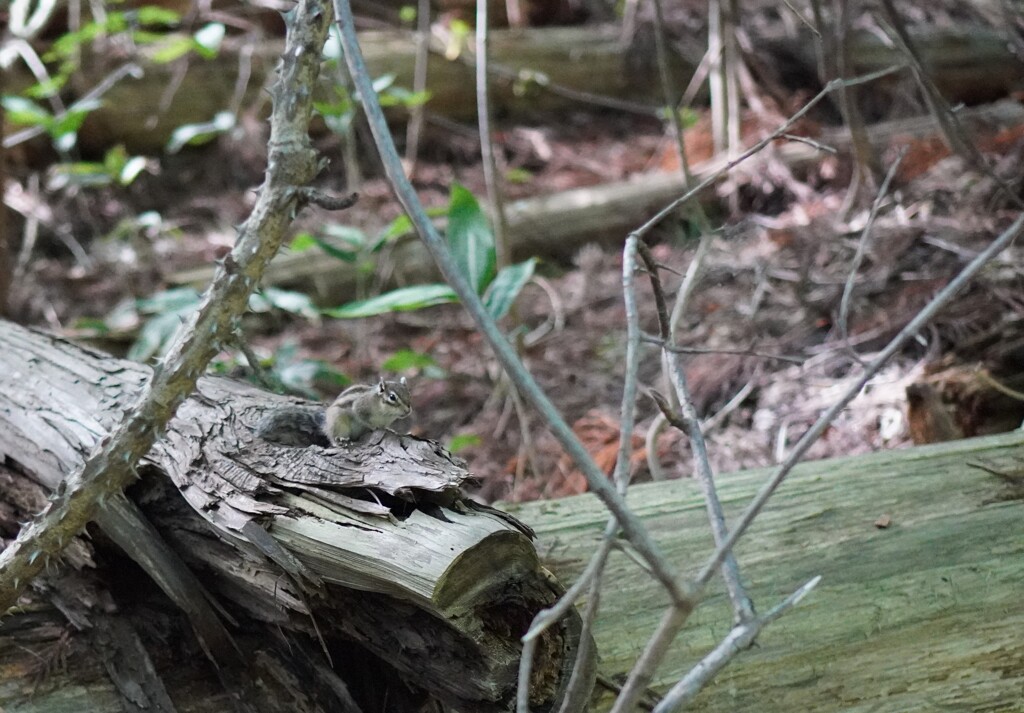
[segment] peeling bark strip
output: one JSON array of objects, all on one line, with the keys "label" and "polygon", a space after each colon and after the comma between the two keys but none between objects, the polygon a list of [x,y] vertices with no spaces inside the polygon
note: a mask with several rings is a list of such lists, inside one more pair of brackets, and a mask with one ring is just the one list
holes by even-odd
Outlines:
[{"label": "peeling bark strip", "polygon": [[[298,632],[312,631],[309,608],[323,636],[353,639],[393,666],[405,682],[463,710],[504,711],[512,705],[522,635],[536,611],[553,603],[563,590],[544,573],[530,539],[508,518],[464,503],[458,489],[470,476],[463,463],[432,441],[377,432],[346,448],[286,447],[261,440],[254,430],[267,410],[310,403],[274,395],[226,378],[203,377],[145,460],[146,469],[167,477],[147,476],[141,485],[160,506],[149,510],[158,531],[190,566],[207,574],[202,583],[250,616]],[[147,367],[105,356],[42,333],[0,321],[0,454],[46,487],[54,491],[116,423],[151,375]],[[578,645],[578,619],[575,615],[546,638],[533,689],[537,711],[556,708]]]}]

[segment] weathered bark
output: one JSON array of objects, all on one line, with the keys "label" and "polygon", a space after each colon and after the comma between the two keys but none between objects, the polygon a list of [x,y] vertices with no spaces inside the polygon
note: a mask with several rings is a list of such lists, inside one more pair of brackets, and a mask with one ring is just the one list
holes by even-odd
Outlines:
[{"label": "weathered bark", "polygon": [[[431,441],[388,433],[372,434],[346,448],[288,448],[259,439],[254,430],[265,411],[304,402],[268,394],[237,381],[205,377],[171,423],[164,439],[149,453],[138,494],[158,533],[194,571],[203,572],[202,584],[228,602],[234,617],[243,616],[289,633],[321,633],[332,650],[345,649],[338,640],[353,640],[398,671],[398,680],[462,710],[505,711],[512,705],[522,633],[536,611],[552,602],[562,591],[543,571],[528,536],[510,519],[467,503],[458,488],[470,476],[462,463]],[[0,321],[0,451],[30,477],[52,491],[128,408],[151,373],[148,368],[88,351],[49,336]],[[556,706],[578,643],[578,621],[574,618],[544,640],[545,659],[534,680],[533,699],[538,711]],[[148,536],[120,501],[107,504],[98,524],[133,555],[134,541]],[[0,708],[18,701],[0,687]],[[202,638],[205,627],[193,621]]]},{"label": "weathered bark", "polygon": [[[623,237],[685,191],[682,178],[678,172],[658,172],[625,181],[568,190],[555,194],[511,202],[506,207],[507,237],[514,261],[536,256],[559,260],[569,259],[585,244],[592,242],[622,243]],[[320,304],[337,304],[352,297],[361,275],[360,268],[340,260],[326,259],[319,252],[281,253],[266,271],[264,283],[297,288],[313,296]],[[396,246],[388,262],[405,283],[436,279],[437,271],[419,240],[409,239]],[[880,123],[869,128],[869,136],[876,150],[882,150],[897,136],[915,137],[935,133],[931,116]],[[1024,110],[1018,102],[1006,101],[962,113],[961,120],[966,126],[1011,125],[1024,121]],[[776,147],[775,157],[791,168],[798,169],[820,159],[821,153],[807,144],[791,142]],[[171,277],[173,283],[199,285],[208,283],[212,270],[205,267],[182,271]],[[841,130],[832,130],[818,138],[823,143],[843,149],[849,146],[849,134]],[[719,159],[694,166],[693,175],[698,182],[723,167],[724,160]],[[701,198],[705,200],[715,199],[710,189]]]},{"label": "weathered bark", "polygon": [[[1015,433],[799,465],[737,547],[743,577],[761,613],[817,574],[823,580],[807,599],[763,632],[754,648],[741,653],[695,701],[693,708],[705,712],[880,711],[1021,711],[1024,678],[1024,433]],[[614,552],[609,562],[595,631],[601,680],[622,680],[669,602],[660,587],[624,552]],[[668,557],[694,572],[711,552],[712,544],[700,491],[692,480],[639,485],[630,489],[629,501]],[[597,498],[585,496],[512,507],[512,512],[536,528],[541,550],[553,553],[548,566],[567,583],[583,569],[608,518]],[[729,632],[732,615],[724,588],[720,584],[697,609],[654,680],[653,688],[663,693]],[[769,474],[761,470],[720,475],[717,484],[728,517],[735,518]],[[608,710],[611,694],[604,690],[590,710]]]}]

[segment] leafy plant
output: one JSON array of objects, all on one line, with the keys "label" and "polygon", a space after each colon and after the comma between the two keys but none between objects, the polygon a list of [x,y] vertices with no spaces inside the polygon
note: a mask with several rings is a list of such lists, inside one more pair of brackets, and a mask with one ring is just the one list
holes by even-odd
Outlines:
[{"label": "leafy plant", "polygon": [[[58,112],[51,112],[36,101],[54,96],[63,89],[70,77],[78,70],[82,49],[104,38],[123,36],[134,46],[150,45],[153,49],[148,60],[157,63],[166,63],[191,52],[208,59],[216,56],[226,31],[222,23],[209,23],[190,35],[170,35],[165,31],[179,24],[181,19],[177,12],[156,6],[145,6],[140,8],[121,11],[107,11],[99,18],[84,24],[75,31],[66,32],[54,41],[41,59],[53,67],[45,78],[16,95],[3,95],[2,100],[9,121],[13,124],[41,129],[47,134],[58,151],[66,153],[76,146],[78,130],[89,115],[103,104],[100,99],[83,99]],[[72,164],[63,170],[69,176],[97,173],[97,164]],[[123,177],[119,182],[125,185]]]},{"label": "leafy plant", "polygon": [[429,378],[438,379],[445,378],[446,373],[430,355],[412,350],[406,349],[397,352],[387,359],[381,365],[381,371],[399,373],[414,370]]},{"label": "leafy plant", "polygon": [[142,156],[129,156],[123,145],[119,144],[107,151],[102,162],[69,162],[57,164],[51,168],[47,183],[47,189],[56,191],[69,186],[94,187],[111,185],[128,186],[147,168],[148,160]]},{"label": "leafy plant", "polygon": [[[323,118],[329,129],[342,137],[348,137],[357,112],[359,97],[358,93],[353,94],[348,88],[339,84],[334,87],[335,96],[329,100],[314,102],[314,107]],[[395,85],[395,75],[387,74],[373,80],[373,88],[382,107],[390,107],[401,106],[408,109],[424,104],[430,99],[430,92],[413,92],[405,88]],[[343,52],[337,28],[332,26],[323,51],[324,57],[329,64],[337,66],[342,62]]]},{"label": "leafy plant", "polygon": [[[462,186],[454,183],[447,212],[448,226],[445,237],[460,269],[469,279],[492,316],[497,320],[506,315],[523,287],[532,277],[536,264],[535,258],[496,271],[496,252],[493,233],[486,217],[472,193]],[[325,311],[326,315],[338,318],[358,318],[393,312],[409,311],[457,301],[454,291],[446,284],[433,283],[403,287],[367,299],[359,300]]]},{"label": "leafy plant", "polygon": [[456,454],[466,449],[480,445],[483,441],[479,435],[467,433],[454,435],[449,441],[446,447],[450,452]]},{"label": "leafy plant", "polygon": [[[276,391],[296,394],[319,400],[321,395],[317,388],[319,386],[328,390],[339,390],[352,383],[348,377],[321,360],[301,358],[298,346],[292,341],[286,341],[268,357],[260,359],[260,365],[246,365],[250,368],[260,368],[266,381],[272,382]],[[241,363],[237,354],[227,360],[221,360],[213,363],[213,371],[220,373],[232,373]]]},{"label": "leafy plant", "polygon": [[[335,95],[331,101],[314,102],[314,106],[330,130],[342,136],[348,136],[351,130],[352,123],[357,113],[358,93],[354,97],[345,86],[336,85],[334,89]],[[430,97],[430,92],[414,92],[394,84],[395,75],[389,74],[377,78],[373,83],[373,87],[383,107],[401,106],[411,108],[426,103]]]},{"label": "leafy plant", "polygon": [[[162,291],[148,297],[124,302],[114,309],[105,320],[107,327],[112,330],[128,328],[143,320],[138,336],[128,352],[128,358],[139,361],[145,361],[156,355],[163,355],[170,346],[170,340],[179,324],[198,307],[201,297],[197,291],[190,287],[180,287]],[[319,319],[319,312],[307,295],[271,287],[267,287],[250,296],[249,307],[253,312],[265,312],[276,309],[296,314],[312,320]]]}]

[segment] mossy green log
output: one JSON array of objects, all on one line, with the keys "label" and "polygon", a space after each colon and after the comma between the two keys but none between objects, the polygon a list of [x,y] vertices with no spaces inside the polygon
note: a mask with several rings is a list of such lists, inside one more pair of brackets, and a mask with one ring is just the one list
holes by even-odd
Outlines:
[{"label": "mossy green log", "polygon": [[[742,652],[696,699],[691,708],[707,712],[883,711],[1024,711],[1024,434],[1016,433],[800,465],[787,479],[737,548],[742,575],[761,613],[819,573],[823,581],[801,604],[767,628],[752,649]],[[663,590],[621,549],[609,561],[595,635],[599,653],[599,672],[609,679],[623,681],[668,603]],[[633,486],[628,500],[668,556],[690,575],[696,572],[711,551],[711,537],[697,484],[689,479]],[[558,578],[567,585],[580,573],[597,543],[608,515],[594,496],[583,496],[508,508],[538,531],[539,549]],[[729,632],[732,616],[719,578],[692,617],[653,681],[657,693],[663,693]],[[717,484],[728,518],[735,519],[771,471],[759,470],[720,475]],[[613,694],[598,687],[592,710],[608,710]]]}]

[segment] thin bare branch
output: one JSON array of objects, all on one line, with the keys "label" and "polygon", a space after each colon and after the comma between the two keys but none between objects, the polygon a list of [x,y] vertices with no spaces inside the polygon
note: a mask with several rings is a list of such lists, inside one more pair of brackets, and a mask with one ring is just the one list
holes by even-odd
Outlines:
[{"label": "thin bare branch", "polygon": [[710,652],[687,673],[666,695],[654,709],[654,713],[672,713],[679,710],[692,701],[699,691],[709,682],[738,654],[752,645],[757,637],[764,628],[802,600],[821,580],[821,576],[816,576],[797,590],[765,615],[738,625]]},{"label": "thin bare branch", "polygon": [[486,189],[491,211],[498,270],[510,264],[510,253],[507,241],[507,222],[502,191],[498,174],[491,120],[488,80],[488,67],[489,63],[488,42],[489,25],[487,0],[477,0],[477,9],[475,43],[476,60],[475,71],[478,123],[482,163]]},{"label": "thin bare branch", "polygon": [[808,137],[807,137],[786,133],[781,135],[781,138],[785,138],[793,142],[803,143],[823,152],[835,155],[839,152],[835,147],[816,141]]},{"label": "thin bare branch", "polygon": [[[629,483],[632,448],[632,433],[634,428],[641,333],[635,286],[635,276],[637,264],[638,241],[629,238],[624,249],[622,278],[627,328],[627,344],[622,402],[620,410],[620,442],[613,477],[618,494],[624,495]],[[613,538],[618,529],[613,519],[606,527],[600,544],[583,574],[553,607],[538,613],[523,641],[532,640],[542,631],[567,613],[586,585],[590,590],[587,608],[583,618],[580,642],[590,641],[590,631],[598,610],[603,570],[613,543]],[[573,675],[565,696],[565,706],[584,694],[580,687],[587,682],[581,673],[587,662],[583,651],[577,653]],[[528,651],[524,646],[523,659],[520,664],[518,701],[526,700],[522,686],[529,686],[532,662],[527,660]],[[527,713],[527,709],[519,708],[517,713]]]},{"label": "thin bare branch", "polygon": [[[426,91],[429,61],[431,8],[431,0],[418,0],[417,9],[417,26],[415,34],[415,56],[413,86],[413,92],[418,95]],[[421,102],[412,108],[406,132],[406,152],[405,157],[410,175],[414,175],[419,151],[419,144],[424,121],[425,107]]]},{"label": "thin bare branch", "polygon": [[841,299],[838,323],[841,341],[846,345],[851,355],[855,360],[863,365],[862,359],[848,344],[848,323],[850,302],[856,277],[862,263],[874,224],[883,202],[888,193],[889,186],[906,154],[905,147],[890,167],[874,200],[860,238]]},{"label": "thin bare branch", "polygon": [[[689,438],[694,461],[694,472],[704,498],[709,520],[716,544],[721,543],[728,535],[723,511],[714,483],[714,476],[701,426],[700,420],[690,394],[679,354],[667,349],[662,352],[668,363],[670,377],[687,427],[685,431]],[[744,622],[754,617],[753,605],[742,583],[735,557],[727,556],[722,569],[733,611],[735,623]],[[656,265],[646,245],[639,243],[637,251],[646,264],[658,311],[659,323],[664,341],[668,346],[672,345],[669,316]]]},{"label": "thin bare branch", "polygon": [[820,38],[820,31],[791,4],[790,0],[783,0],[783,2],[790,11],[813,33]]},{"label": "thin bare branch", "polygon": [[649,640],[644,650],[631,671],[612,708],[610,713],[627,713],[632,711],[652,680],[654,673],[694,607],[669,606],[666,610],[654,634]]},{"label": "thin bare branch", "polygon": [[802,364],[805,360],[800,357],[767,353],[748,349],[709,348],[689,347],[667,344],[660,336],[644,333],[641,338],[642,342],[653,344],[678,354],[726,354],[755,357],[780,361],[796,364]]}]

